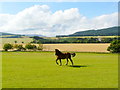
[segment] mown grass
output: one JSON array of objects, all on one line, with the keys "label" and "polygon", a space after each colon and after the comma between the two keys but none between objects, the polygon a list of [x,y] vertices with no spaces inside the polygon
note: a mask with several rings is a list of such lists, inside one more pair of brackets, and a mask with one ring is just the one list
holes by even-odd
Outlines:
[{"label": "mown grass", "polygon": [[3,88],[117,88],[118,86],[118,55],[116,54],[107,54],[87,53],[77,53],[76,57],[73,58],[74,62],[74,66],[70,66],[70,62],[68,66],[65,65],[66,60],[62,60],[63,66],[60,66],[56,65],[55,61],[56,57],[55,58],[54,52],[3,52],[2,65],[4,66],[2,67],[3,73],[3,78],[2,76],[3,81],[2,82]]},{"label": "mown grass", "polygon": [[2,53],[0,51],[0,89],[2,89]]}]

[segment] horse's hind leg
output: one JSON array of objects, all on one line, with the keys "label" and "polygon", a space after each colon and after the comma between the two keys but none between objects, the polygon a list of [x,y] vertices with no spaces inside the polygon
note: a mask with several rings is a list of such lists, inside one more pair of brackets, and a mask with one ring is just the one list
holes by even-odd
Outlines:
[{"label": "horse's hind leg", "polygon": [[68,65],[68,57],[67,60],[66,65]]},{"label": "horse's hind leg", "polygon": [[73,66],[73,60],[70,58],[69,58],[72,64]]},{"label": "horse's hind leg", "polygon": [[57,57],[56,62],[57,65],[59,63],[57,62],[59,59]]},{"label": "horse's hind leg", "polygon": [[61,59],[59,59],[60,61],[60,67],[62,64]]}]

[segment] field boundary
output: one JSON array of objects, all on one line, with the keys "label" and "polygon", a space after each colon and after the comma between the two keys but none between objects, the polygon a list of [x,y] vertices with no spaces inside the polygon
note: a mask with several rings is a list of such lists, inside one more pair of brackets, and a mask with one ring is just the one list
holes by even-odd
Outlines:
[{"label": "field boundary", "polygon": [[[101,44],[97,43],[88,43],[90,44],[86,43],[81,43],[83,44],[43,44],[43,51],[54,51],[55,49],[59,49],[60,51],[71,52],[89,52],[87,53],[92,52],[96,52],[105,53],[109,53],[109,51],[107,51],[107,49],[110,44],[111,43],[99,43]],[[3,45],[1,43],[0,46],[0,51],[4,50],[2,49]],[[25,44],[21,44],[24,46],[25,46]],[[35,44],[37,46],[40,44]]]},{"label": "field boundary", "polygon": [[[21,52],[25,53],[29,52],[36,53],[40,53],[45,52],[43,53],[52,52],[56,52],[54,51],[0,51],[0,53],[5,53],[6,52],[11,53],[9,52],[14,52],[23,53]],[[71,51],[67,51],[69,52],[74,53],[72,52],[79,53],[87,53],[100,54],[120,54],[118,53],[105,52],[81,52]],[[62,52],[66,52],[66,51],[62,51]]]}]

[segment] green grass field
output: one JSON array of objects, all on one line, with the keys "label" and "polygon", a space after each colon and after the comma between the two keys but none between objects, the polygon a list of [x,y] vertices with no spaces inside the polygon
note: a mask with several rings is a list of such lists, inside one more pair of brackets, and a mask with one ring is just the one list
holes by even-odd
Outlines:
[{"label": "green grass field", "polygon": [[3,52],[2,67],[3,72],[2,81],[2,87],[5,88],[117,88],[118,86],[118,55],[116,54],[107,54],[87,53],[75,53],[77,54],[76,57],[73,58],[74,63],[74,67],[70,66],[70,62],[68,66],[65,65],[65,60],[62,60],[63,66],[60,66],[56,65],[55,61],[56,57],[55,58],[54,52]]},{"label": "green grass field", "polygon": [[0,89],[2,89],[2,53],[0,51]]}]

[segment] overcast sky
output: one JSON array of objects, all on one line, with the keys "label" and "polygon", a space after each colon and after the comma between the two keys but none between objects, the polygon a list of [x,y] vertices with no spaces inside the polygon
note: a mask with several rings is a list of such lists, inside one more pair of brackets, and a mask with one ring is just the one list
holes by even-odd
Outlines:
[{"label": "overcast sky", "polygon": [[35,3],[31,2],[0,2],[0,32],[5,32],[21,34],[39,34],[47,36],[65,35],[70,34],[71,34],[75,32],[80,31],[92,29],[98,29],[111,27],[119,25],[118,24],[118,3],[116,2],[33,2]]}]

